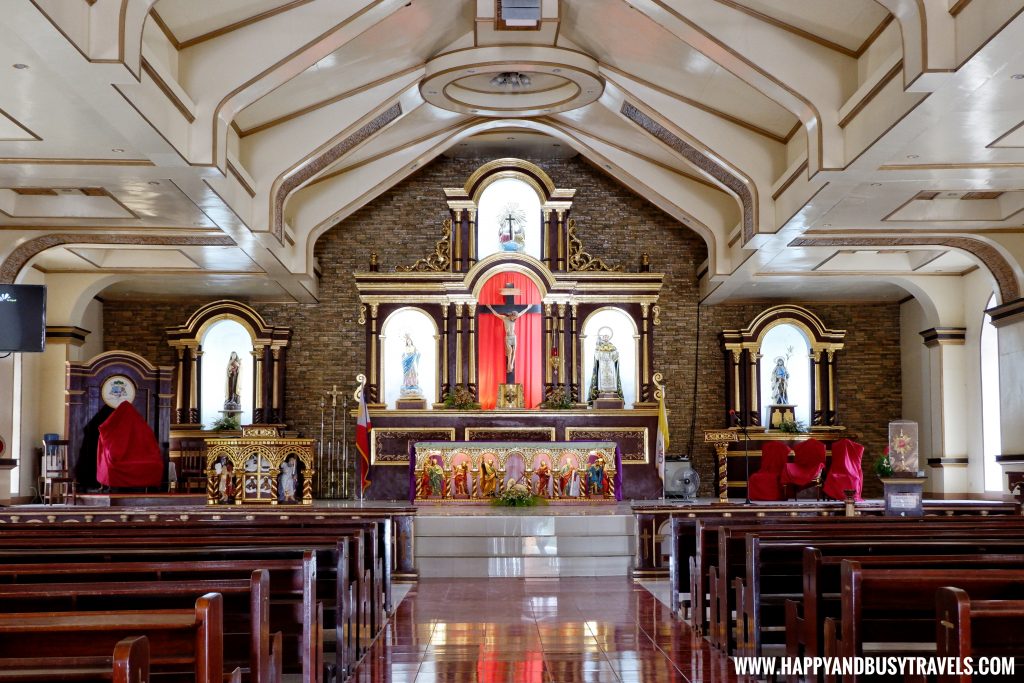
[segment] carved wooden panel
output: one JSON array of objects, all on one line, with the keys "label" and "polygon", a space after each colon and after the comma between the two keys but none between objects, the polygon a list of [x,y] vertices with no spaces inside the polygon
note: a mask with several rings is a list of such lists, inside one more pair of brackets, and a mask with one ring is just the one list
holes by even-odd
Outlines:
[{"label": "carved wooden panel", "polygon": [[566,427],[566,439],[570,441],[584,440],[591,441],[607,440],[616,442],[621,450],[623,463],[649,463],[648,431],[646,427],[637,428],[633,427]]},{"label": "carved wooden panel", "polygon": [[555,440],[555,427],[524,427],[502,428],[467,427],[465,431],[465,440],[470,441],[500,442],[505,441],[515,442],[519,441],[532,442],[550,442]]},{"label": "carved wooden panel", "polygon": [[420,441],[454,441],[456,437],[455,428],[373,428],[371,435],[371,465],[396,465],[407,466],[409,461],[409,449],[411,444]]}]

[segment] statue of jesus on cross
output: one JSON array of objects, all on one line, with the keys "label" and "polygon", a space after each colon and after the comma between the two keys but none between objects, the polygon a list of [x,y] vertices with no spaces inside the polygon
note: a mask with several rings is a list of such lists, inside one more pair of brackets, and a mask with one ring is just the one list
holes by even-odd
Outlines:
[{"label": "statue of jesus on cross", "polygon": [[504,327],[504,337],[506,364],[506,383],[514,384],[514,374],[517,345],[517,337],[515,326],[516,321],[525,314],[532,313],[540,313],[540,305],[514,305],[514,295],[521,293],[510,282],[500,291],[505,300],[504,304],[493,306],[489,304],[484,304],[489,312],[500,319]]}]

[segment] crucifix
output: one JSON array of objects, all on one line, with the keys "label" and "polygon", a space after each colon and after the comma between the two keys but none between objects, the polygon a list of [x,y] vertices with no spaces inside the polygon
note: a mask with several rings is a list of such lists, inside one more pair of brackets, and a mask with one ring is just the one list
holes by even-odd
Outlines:
[{"label": "crucifix", "polygon": [[520,293],[520,290],[514,288],[513,283],[506,283],[505,287],[500,292],[504,298],[504,303],[496,306],[485,304],[489,312],[497,316],[503,323],[505,335],[506,377],[506,384],[514,384],[514,368],[517,345],[517,337],[515,329],[515,322],[523,315],[530,313],[541,313],[540,305],[514,305],[514,296]]}]

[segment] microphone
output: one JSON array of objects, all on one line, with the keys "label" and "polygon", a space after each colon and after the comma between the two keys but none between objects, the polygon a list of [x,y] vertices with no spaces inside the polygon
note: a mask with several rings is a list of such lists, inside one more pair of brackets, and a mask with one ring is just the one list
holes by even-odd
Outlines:
[{"label": "microphone", "polygon": [[734,409],[730,409],[728,412],[730,419],[730,426],[735,426],[738,424],[738,420],[736,412]]}]

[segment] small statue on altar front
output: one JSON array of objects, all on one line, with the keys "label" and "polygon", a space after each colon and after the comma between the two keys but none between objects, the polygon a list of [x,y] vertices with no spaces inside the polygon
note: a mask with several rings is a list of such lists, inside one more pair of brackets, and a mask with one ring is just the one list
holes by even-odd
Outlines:
[{"label": "small statue on altar front", "polygon": [[575,498],[579,497],[579,478],[576,470],[567,462],[562,465],[558,475],[558,492],[560,497],[566,497]]},{"label": "small statue on altar front", "polygon": [[418,397],[422,396],[422,391],[418,383],[418,366],[420,358],[420,354],[415,345],[410,334],[406,332],[404,336],[405,341],[405,345],[402,356],[403,382],[400,393],[403,398],[408,397]]},{"label": "small statue on altar front", "polygon": [[454,483],[453,487],[455,496],[469,496],[468,487],[469,463],[464,461],[459,465],[454,468]]},{"label": "small statue on altar front", "polygon": [[481,462],[480,489],[481,496],[493,496],[495,492],[497,480],[497,472],[492,460],[486,459]]},{"label": "small statue on altar front", "polygon": [[547,462],[541,462],[536,471],[536,474],[538,478],[537,494],[544,497],[550,497],[551,470]]},{"label": "small statue on altar front", "polygon": [[417,487],[417,498],[428,498],[435,495],[439,496],[443,496],[445,492],[444,472],[442,466],[435,461],[431,460],[425,464],[419,481]]},{"label": "small statue on altar front", "polygon": [[292,503],[296,502],[296,497],[298,486],[298,461],[297,456],[291,454],[281,463],[279,480],[280,496],[281,502]]},{"label": "small statue on altar front", "polygon": [[598,339],[595,349],[594,363],[588,399],[591,403],[600,397],[614,397],[623,398],[622,386],[619,365],[619,353],[616,347],[611,341],[613,334],[611,328],[604,326],[598,332]]},{"label": "small statue on altar front", "polygon": [[215,463],[214,467],[217,484],[217,488],[219,495],[219,502],[224,503],[229,503],[234,502],[235,494],[234,464],[227,458],[222,456],[222,459]]},{"label": "small statue on altar front", "polygon": [[587,476],[587,491],[590,496],[606,495],[608,488],[607,479],[607,475],[605,471],[605,461],[604,457],[599,455],[592,464],[588,467]]}]

